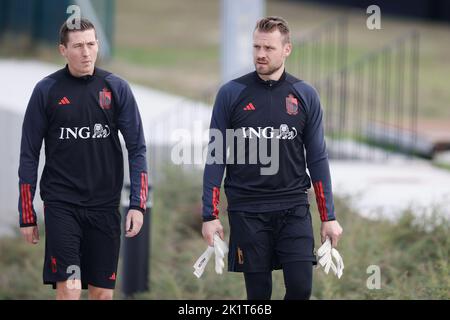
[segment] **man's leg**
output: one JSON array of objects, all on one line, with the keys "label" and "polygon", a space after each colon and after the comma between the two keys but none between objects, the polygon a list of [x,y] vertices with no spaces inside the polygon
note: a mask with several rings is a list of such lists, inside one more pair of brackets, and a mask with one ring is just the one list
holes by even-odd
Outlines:
[{"label": "man's leg", "polygon": [[43,280],[44,284],[51,284],[56,291],[56,299],[66,300],[65,299],[76,300],[80,298],[81,283],[80,280],[80,244],[82,233],[77,214],[76,209],[70,206],[45,206],[45,226],[46,230],[45,245],[45,256],[43,270]]},{"label": "man's leg", "polygon": [[312,285],[313,263],[310,261],[297,261],[283,264],[283,272],[286,290],[285,300],[307,300],[311,297]]},{"label": "man's leg", "polygon": [[116,282],[120,245],[120,235],[121,219],[120,214],[117,209],[98,208],[96,209],[89,209],[85,210],[83,230],[83,235],[81,265],[82,272],[81,277],[82,282],[88,289],[88,298],[95,300],[112,300]]},{"label": "man's leg", "polygon": [[261,272],[249,273],[245,272],[244,274],[247,296],[247,300],[270,300],[272,292],[272,272]]},{"label": "man's leg", "polygon": [[278,223],[279,228],[278,235],[276,242],[276,253],[280,260],[283,272],[286,290],[285,299],[291,299],[302,300],[309,299],[311,294],[313,265],[316,259],[314,253],[314,240],[311,215],[309,211],[309,205],[300,205],[294,208],[280,212]]},{"label": "man's leg", "polygon": [[114,291],[113,289],[109,289],[97,287],[90,285],[88,287],[88,296],[89,300],[112,300]]},{"label": "man's leg", "polygon": [[79,280],[70,280],[66,281],[58,282],[56,284],[56,300],[79,300],[81,295],[81,281]]},{"label": "man's leg", "polygon": [[228,265],[229,271],[238,272],[243,272],[244,276],[248,300],[270,300],[272,291],[272,275],[271,273],[273,261],[273,240],[271,220],[271,214],[265,213],[229,212],[230,234],[230,250],[228,256]]}]

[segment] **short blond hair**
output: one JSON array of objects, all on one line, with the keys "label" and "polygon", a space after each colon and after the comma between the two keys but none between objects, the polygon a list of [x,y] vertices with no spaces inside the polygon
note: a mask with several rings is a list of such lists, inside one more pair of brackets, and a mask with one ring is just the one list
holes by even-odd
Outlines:
[{"label": "short blond hair", "polygon": [[273,31],[277,30],[280,32],[283,37],[283,42],[286,43],[290,43],[290,32],[287,21],[282,18],[283,17],[273,16],[268,16],[257,21],[254,31],[259,30],[257,31],[266,32],[275,32]]}]

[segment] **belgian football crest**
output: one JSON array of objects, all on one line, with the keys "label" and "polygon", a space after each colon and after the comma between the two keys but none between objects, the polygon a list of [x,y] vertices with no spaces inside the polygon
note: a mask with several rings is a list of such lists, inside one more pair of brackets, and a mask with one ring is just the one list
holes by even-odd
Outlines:
[{"label": "belgian football crest", "polygon": [[103,90],[99,92],[99,104],[102,109],[106,109],[107,110],[111,108],[112,97],[112,93],[106,88],[103,89]]},{"label": "belgian football crest", "polygon": [[298,100],[291,94],[289,94],[286,98],[286,112],[290,115],[297,115],[298,113]]}]

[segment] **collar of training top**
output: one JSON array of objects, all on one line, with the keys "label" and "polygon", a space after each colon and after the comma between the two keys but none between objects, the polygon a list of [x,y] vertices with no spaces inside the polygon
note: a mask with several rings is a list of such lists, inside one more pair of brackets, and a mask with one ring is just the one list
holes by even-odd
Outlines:
[{"label": "collar of training top", "polygon": [[81,81],[87,81],[87,82],[92,80],[95,75],[96,75],[97,69],[98,68],[94,67],[94,71],[92,75],[87,75],[79,77],[77,77],[71,74],[69,68],[68,69],[68,64],[66,64],[65,69],[66,74],[71,78],[74,79]]},{"label": "collar of training top", "polygon": [[261,78],[260,77],[256,71],[254,71],[254,74],[257,81],[258,82],[269,87],[274,87],[278,85],[283,82],[286,78],[286,72],[284,69],[283,72],[281,76],[278,80],[264,80]]}]

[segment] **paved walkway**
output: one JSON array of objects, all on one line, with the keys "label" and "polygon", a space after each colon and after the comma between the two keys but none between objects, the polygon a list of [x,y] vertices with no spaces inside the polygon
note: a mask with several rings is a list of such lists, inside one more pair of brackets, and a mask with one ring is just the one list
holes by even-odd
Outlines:
[{"label": "paved walkway", "polygon": [[361,214],[368,217],[375,217],[379,214],[385,217],[395,219],[404,210],[410,208],[417,214],[429,214],[435,209],[439,209],[446,217],[450,219],[450,171],[433,167],[427,161],[411,160],[394,160],[394,161],[369,163],[371,162],[332,161],[330,165],[332,174],[332,180],[334,192],[339,195],[350,196],[352,206]]}]

